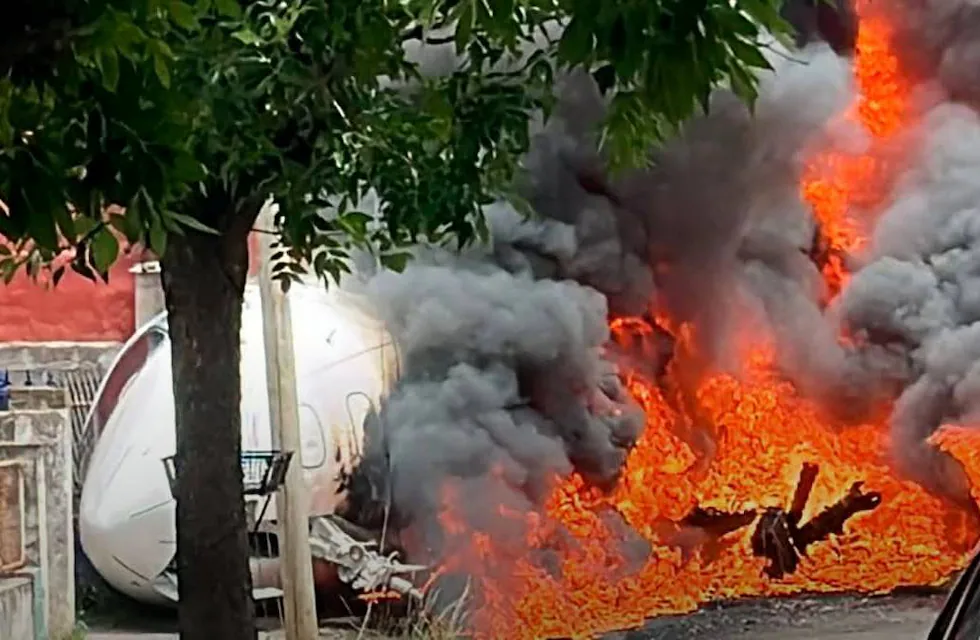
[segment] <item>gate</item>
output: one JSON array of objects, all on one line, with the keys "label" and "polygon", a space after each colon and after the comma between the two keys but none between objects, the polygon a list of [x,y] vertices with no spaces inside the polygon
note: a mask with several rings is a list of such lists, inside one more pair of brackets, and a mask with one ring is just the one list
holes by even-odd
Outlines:
[{"label": "gate", "polygon": [[89,365],[63,371],[53,380],[54,385],[67,389],[72,431],[73,478],[73,495],[76,514],[89,461],[100,434],[86,419],[93,403],[103,376],[103,370],[97,365]]}]

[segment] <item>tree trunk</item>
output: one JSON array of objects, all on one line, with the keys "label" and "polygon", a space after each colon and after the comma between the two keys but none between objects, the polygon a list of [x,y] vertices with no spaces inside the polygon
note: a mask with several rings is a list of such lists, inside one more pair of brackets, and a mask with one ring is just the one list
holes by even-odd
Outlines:
[{"label": "tree trunk", "polygon": [[172,234],[161,265],[172,349],[176,427],[177,549],[180,635],[183,640],[247,640],[257,637],[248,560],[248,544],[240,461],[241,447],[241,415],[240,335],[242,300],[248,267],[247,237],[252,222],[231,212],[217,215],[222,235],[210,235],[187,230],[184,236]]}]

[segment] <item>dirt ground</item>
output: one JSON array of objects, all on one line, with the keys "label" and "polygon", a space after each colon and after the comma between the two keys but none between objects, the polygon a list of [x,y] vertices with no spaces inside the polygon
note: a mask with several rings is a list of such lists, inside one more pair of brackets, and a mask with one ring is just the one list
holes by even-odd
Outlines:
[{"label": "dirt ground", "polygon": [[845,596],[758,600],[709,607],[691,615],[673,618],[664,618],[653,621],[644,629],[609,635],[606,640],[777,640],[819,639],[824,640],[921,640],[925,638],[943,603],[943,595],[899,595],[874,598]]},{"label": "dirt ground", "polygon": [[[603,640],[911,640],[921,640],[925,638],[943,602],[943,595],[895,595],[875,598],[847,596],[765,599],[712,606],[690,615],[657,619],[642,629],[608,634]],[[159,620],[153,629],[130,625],[111,629],[94,627],[87,636],[88,640],[173,640],[178,637],[171,629],[161,628]],[[321,638],[332,640],[351,640],[359,636],[348,623],[324,629]],[[274,631],[263,637],[276,640],[282,637]],[[363,637],[379,638],[371,633]]]}]

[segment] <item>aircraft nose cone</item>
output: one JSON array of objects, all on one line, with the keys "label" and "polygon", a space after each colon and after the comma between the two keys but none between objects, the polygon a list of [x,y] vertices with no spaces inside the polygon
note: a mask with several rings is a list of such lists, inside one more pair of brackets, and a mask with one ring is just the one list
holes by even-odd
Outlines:
[{"label": "aircraft nose cone", "polygon": [[124,590],[143,587],[165,569],[175,551],[175,503],[172,498],[163,464],[154,451],[129,451],[102,485],[101,490],[84,492],[79,515],[79,525],[82,547],[96,569],[116,587]]},{"label": "aircraft nose cone", "polygon": [[174,452],[174,411],[172,394],[159,392],[169,386],[169,359],[153,356],[134,377],[120,397],[91,458],[83,489],[79,513],[79,530],[82,548],[97,571],[113,586],[137,598],[147,598],[148,584],[167,567],[175,550],[175,505],[171,493],[163,459]]}]

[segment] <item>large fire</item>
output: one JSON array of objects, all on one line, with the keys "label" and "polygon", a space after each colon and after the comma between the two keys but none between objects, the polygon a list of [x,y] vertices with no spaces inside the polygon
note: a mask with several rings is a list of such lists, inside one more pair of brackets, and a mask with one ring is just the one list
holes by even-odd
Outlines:
[{"label": "large fire", "polygon": [[[460,518],[453,485],[445,487],[442,523],[451,545],[444,571],[463,570],[476,581],[481,603],[473,624],[483,638],[586,638],[607,631],[638,626],[652,616],[690,611],[711,600],[817,592],[884,593],[903,585],[937,585],[966,563],[966,549],[977,532],[954,510],[913,483],[898,479],[885,460],[887,431],[883,423],[838,427],[773,371],[769,346],[756,343],[746,354],[744,376],[710,375],[687,391],[699,415],[691,416],[690,404],[671,399],[664,383],[637,371],[626,373],[628,386],[647,414],[646,432],[630,455],[618,487],[608,495],[589,488],[576,475],[557,484],[544,513],[500,512],[526,532],[521,548],[506,548],[487,532],[476,531]],[[870,223],[896,172],[892,143],[914,117],[898,60],[890,48],[890,26],[864,2],[858,6],[862,18],[854,66],[860,97],[848,114],[866,130],[870,142],[861,153],[815,153],[804,172],[800,190],[819,221],[830,252],[822,270],[832,296],[847,282],[846,256],[864,247]],[[819,471],[802,515],[805,521],[845,497],[856,481],[881,499],[875,508],[852,514],[843,530],[809,547],[796,570],[776,578],[766,573],[767,559],[753,553],[753,526],[734,526],[709,540],[705,529],[683,525],[694,509],[734,515],[774,508],[789,509],[804,464]],[[980,459],[976,438],[965,431],[948,431],[939,439],[964,465],[975,486],[980,486]],[[700,453],[678,435],[693,418],[715,425],[717,446],[708,464],[699,465]],[[612,323],[614,339],[625,331],[653,330],[645,320],[627,319]]]},{"label": "large fire", "polygon": [[854,78],[859,97],[844,116],[849,122],[858,124],[867,137],[867,145],[859,153],[818,152],[805,168],[801,184],[801,195],[810,206],[820,226],[824,247],[823,272],[830,296],[836,295],[847,280],[847,258],[864,247],[875,212],[896,174],[894,141],[907,127],[912,116],[911,99],[907,81],[903,78],[898,58],[891,48],[891,29],[886,17],[874,11],[872,0],[862,0],[856,4],[861,20],[857,39],[854,66]]}]

